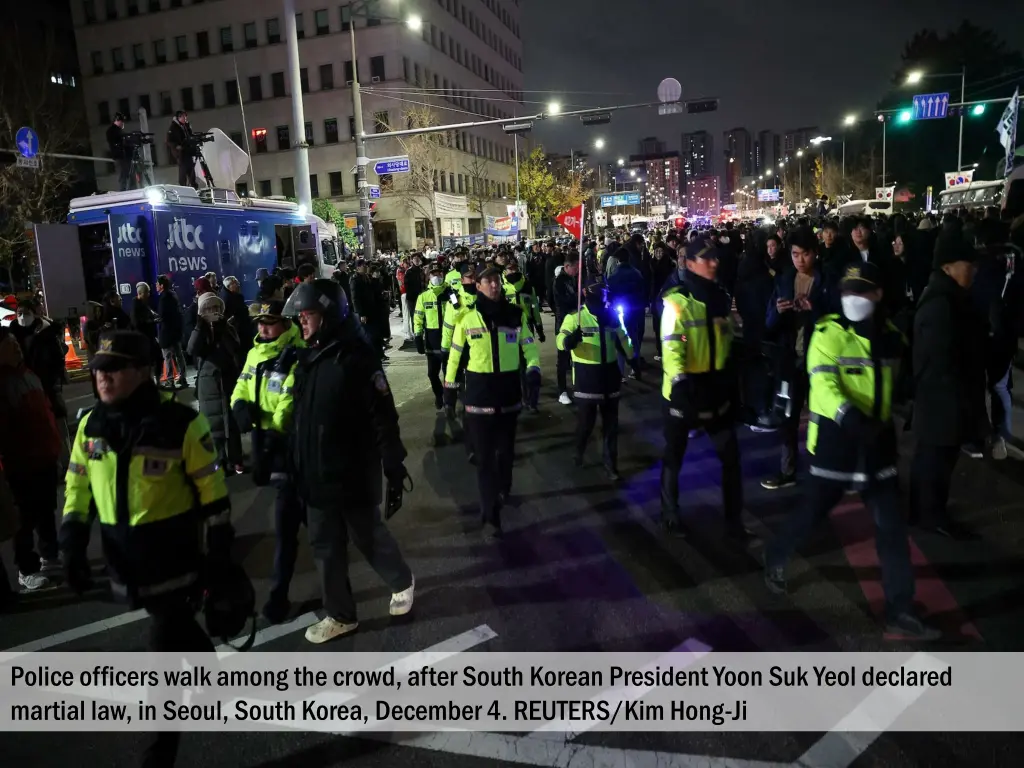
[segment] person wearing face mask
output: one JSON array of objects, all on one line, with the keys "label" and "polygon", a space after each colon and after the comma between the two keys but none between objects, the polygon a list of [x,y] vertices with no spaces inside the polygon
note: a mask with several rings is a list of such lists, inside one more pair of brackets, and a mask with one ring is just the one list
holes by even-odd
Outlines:
[{"label": "person wearing face mask", "polygon": [[633,346],[620,321],[608,301],[608,291],[603,283],[595,282],[586,288],[584,305],[579,312],[566,315],[556,339],[557,349],[571,352],[573,367],[573,390],[577,408],[576,449],[574,463],[582,468],[584,452],[600,411],[603,435],[603,465],[612,482],[619,480],[618,465],[618,409],[621,381],[618,359],[620,352],[625,359],[634,361]]},{"label": "person wearing face mask", "polygon": [[[448,313],[444,320],[441,341],[442,357],[446,362],[450,355],[455,328],[466,315],[475,308],[477,295],[476,268],[470,261],[462,261],[459,266],[460,276],[460,283],[449,299],[452,305],[452,311]],[[445,388],[445,415],[453,430],[453,434],[461,438],[465,437],[463,430],[458,424],[456,417],[456,408],[459,388],[464,384],[465,367],[461,365],[456,375],[456,388]],[[475,459],[471,440],[464,440],[467,456],[472,463]],[[447,371],[447,362],[445,363],[445,374]]]},{"label": "person wearing face mask", "polygon": [[981,450],[972,446],[983,444],[989,432],[985,400],[985,369],[984,352],[987,334],[983,319],[972,301],[969,291],[975,276],[976,253],[972,245],[956,230],[942,233],[936,243],[933,265],[935,269],[918,303],[914,319],[913,373],[914,383],[914,406],[912,424],[916,444],[911,466],[911,522],[952,538],[973,538],[971,533],[949,518],[947,507],[952,475],[961,450],[980,458]]},{"label": "person wearing face mask", "polygon": [[65,360],[66,348],[63,343],[62,327],[41,315],[39,303],[32,299],[24,299],[18,302],[16,320],[10,327],[10,331],[21,347],[25,366],[38,377],[57,420],[66,419],[67,413],[61,390],[65,379]]},{"label": "person wearing face mask", "polygon": [[850,489],[857,490],[873,516],[885,598],[885,638],[895,640],[935,640],[940,634],[922,623],[913,612],[914,576],[911,564],[907,529],[900,503],[897,466],[898,454],[892,407],[901,360],[906,352],[906,340],[884,314],[881,270],[871,262],[849,266],[840,283],[842,315],[827,315],[819,321],[810,339],[806,362],[810,385],[808,400],[811,415],[806,439],[811,464],[801,506],[791,513],[765,553],[765,583],[770,590],[780,595],[788,591],[784,568],[789,558]]},{"label": "person wearing face mask", "polygon": [[668,534],[683,535],[683,528],[678,509],[679,477],[691,430],[703,429],[711,440],[722,466],[721,482],[727,536],[736,543],[745,544],[752,535],[742,524],[743,492],[739,448],[734,423],[738,384],[731,356],[733,337],[730,295],[715,282],[718,264],[718,251],[709,241],[699,238],[680,250],[687,267],[663,296],[664,305],[661,322],[665,445],[661,478],[661,521]]},{"label": "person wearing face mask", "polygon": [[[538,341],[542,343],[546,340],[544,333],[541,310],[535,289],[522,272],[516,259],[507,256],[503,277],[503,289],[509,302],[519,307],[527,318],[528,328]],[[539,410],[539,393],[527,388],[525,378],[526,366],[524,361],[521,365],[521,379],[524,393],[528,393],[528,397],[524,398],[524,407],[529,411],[535,413]]]},{"label": "person wearing face mask", "polygon": [[502,286],[502,271],[492,266],[485,266],[476,273],[477,296],[475,307],[459,319],[453,332],[451,350],[445,376],[445,405],[454,408],[459,368],[465,366],[465,387],[463,393],[466,427],[475,454],[482,524],[494,538],[502,536],[501,511],[511,492],[515,436],[518,416],[524,400],[532,396],[532,392],[524,392],[520,376],[520,360],[525,359],[527,368],[525,376],[527,388],[535,393],[540,387],[540,363],[538,349],[524,313],[518,306],[507,301]]},{"label": "person wearing face mask", "polygon": [[[430,269],[427,289],[418,297],[414,315],[414,330],[416,347],[419,354],[427,356],[427,376],[434,395],[436,418],[431,442],[435,448],[446,443],[446,424],[448,413],[445,407],[443,377],[447,361],[442,342],[444,326],[454,311],[452,289],[445,283],[442,268],[435,263]],[[456,425],[452,419],[452,432],[456,432]]]}]

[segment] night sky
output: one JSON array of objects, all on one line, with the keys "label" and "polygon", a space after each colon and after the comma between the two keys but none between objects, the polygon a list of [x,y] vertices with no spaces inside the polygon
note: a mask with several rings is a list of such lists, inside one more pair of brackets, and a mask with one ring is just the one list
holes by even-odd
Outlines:
[{"label": "night sky", "polygon": [[[552,153],[584,148],[599,162],[638,152],[637,140],[653,134],[666,142],[668,150],[679,150],[682,132],[703,129],[713,132],[716,156],[722,149],[722,131],[738,126],[748,128],[756,140],[756,132],[767,128],[780,133],[802,126],[819,126],[827,135],[848,113],[870,114],[890,85],[906,40],[923,27],[944,32],[957,26],[966,17],[978,26],[995,30],[1010,47],[1024,49],[1024,23],[1012,12],[1013,0],[853,0],[849,2],[732,0],[522,0],[525,90],[554,90],[565,107],[655,101],[658,81],[673,76],[683,85],[683,99],[708,96],[721,99],[718,113],[659,117],[654,109],[617,113],[609,125],[584,128],[577,117],[539,124],[530,136]],[[926,84],[930,90],[956,90],[958,83],[938,80]],[[599,153],[591,145],[599,135],[607,141]],[[546,95],[526,93],[527,100],[547,101]],[[542,111],[542,105],[526,105],[533,111]],[[608,95],[571,93],[590,90]]]}]

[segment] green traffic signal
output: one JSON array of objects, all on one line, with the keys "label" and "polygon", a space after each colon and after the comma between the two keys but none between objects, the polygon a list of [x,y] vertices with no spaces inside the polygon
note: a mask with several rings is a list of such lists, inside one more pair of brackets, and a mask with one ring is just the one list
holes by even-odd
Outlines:
[{"label": "green traffic signal", "polygon": [[898,122],[902,124],[911,122],[913,118],[913,114],[911,110],[902,110],[898,115]]},{"label": "green traffic signal", "polygon": [[972,107],[971,112],[971,116],[980,116],[985,112],[986,106],[985,104],[977,104]]}]

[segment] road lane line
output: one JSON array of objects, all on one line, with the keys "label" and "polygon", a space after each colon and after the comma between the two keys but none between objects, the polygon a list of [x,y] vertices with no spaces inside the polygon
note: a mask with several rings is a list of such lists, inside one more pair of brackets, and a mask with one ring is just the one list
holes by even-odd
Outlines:
[{"label": "road lane line", "polygon": [[127,612],[105,619],[76,627],[56,633],[7,649],[0,653],[0,662],[5,662],[25,654],[44,650],[139,621],[148,615],[144,610],[136,610]]},{"label": "road lane line", "polygon": [[[280,638],[299,630],[306,628],[318,620],[317,614],[311,611],[303,614],[289,621],[277,625],[273,625],[257,631],[253,646],[253,648]],[[216,649],[219,660],[240,652],[230,645],[220,644]]]}]

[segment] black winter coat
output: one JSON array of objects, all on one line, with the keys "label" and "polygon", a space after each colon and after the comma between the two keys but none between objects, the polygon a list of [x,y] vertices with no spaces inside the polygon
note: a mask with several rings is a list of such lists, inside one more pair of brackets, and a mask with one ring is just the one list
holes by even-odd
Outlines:
[{"label": "black winter coat", "polygon": [[382,466],[399,467],[407,455],[401,440],[397,410],[386,378],[380,366],[379,356],[351,316],[336,334],[302,351],[295,373],[293,440],[292,456],[298,492],[307,503],[318,508],[355,510],[372,508],[381,502]]},{"label": "black winter coat", "polygon": [[150,340],[153,351],[153,364],[159,364],[162,359],[161,351],[157,340],[158,336],[157,326],[158,318],[147,301],[137,299],[132,303],[131,314],[131,327],[138,332],[143,334]]},{"label": "black winter coat", "polygon": [[914,390],[913,430],[917,439],[924,444],[940,446],[956,446],[983,439],[989,429],[985,401],[985,371],[984,362],[985,334],[984,325],[971,300],[969,293],[943,272],[937,271],[933,275],[918,304],[914,319],[913,368]]},{"label": "black winter coat", "polygon": [[253,330],[254,324],[249,315],[249,311],[242,294],[233,292],[224,287],[219,293],[225,305],[224,316],[226,320],[231,321],[238,334],[242,352],[247,353],[253,346],[255,334]]},{"label": "black winter coat", "polygon": [[196,360],[197,369],[196,388],[196,398],[200,411],[210,423],[211,434],[216,444],[225,444],[236,427],[231,419],[230,400],[244,361],[237,332],[226,320],[219,320],[212,324],[200,318],[189,340],[187,352]]},{"label": "black winter coat", "polygon": [[182,342],[183,338],[183,322],[180,301],[172,289],[164,289],[159,295],[157,312],[159,316],[158,342],[161,348],[170,348]]}]

